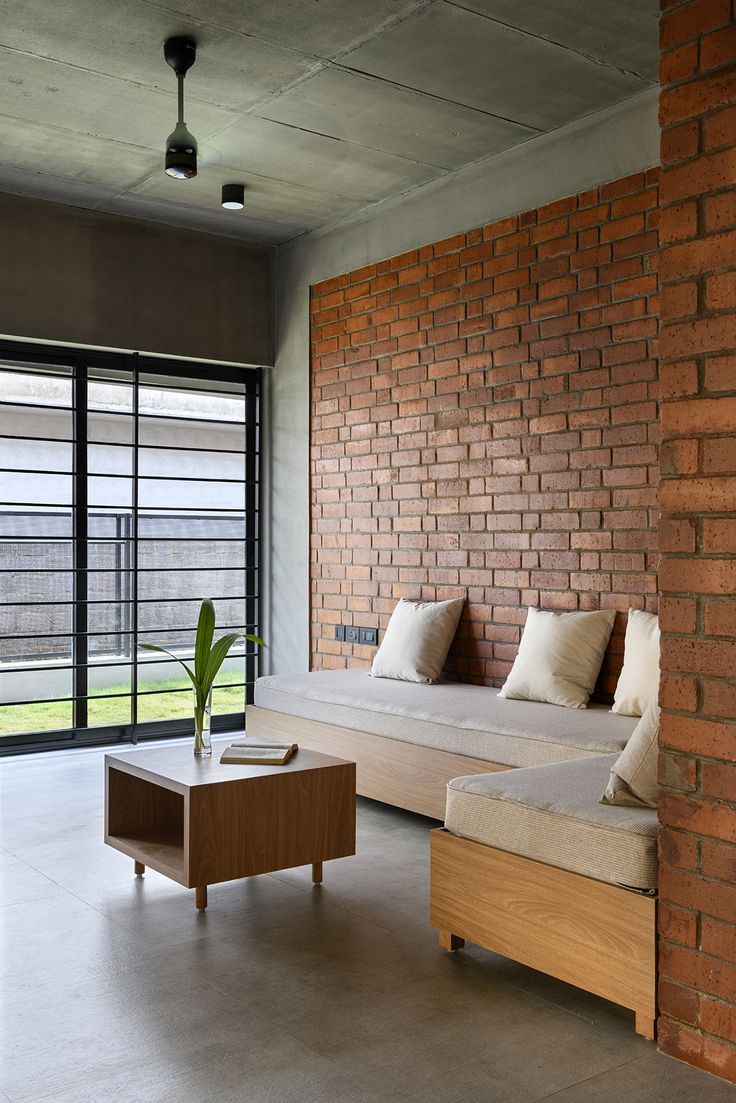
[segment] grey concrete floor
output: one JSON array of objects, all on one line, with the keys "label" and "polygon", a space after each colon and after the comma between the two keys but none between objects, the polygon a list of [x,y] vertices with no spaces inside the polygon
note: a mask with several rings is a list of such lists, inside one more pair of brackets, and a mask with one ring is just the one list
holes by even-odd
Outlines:
[{"label": "grey concrete floor", "polygon": [[357,856],[326,864],[324,886],[313,889],[307,868],[211,887],[207,913],[195,912],[192,893],[151,872],[137,881],[130,861],[104,845],[102,751],[76,751],[2,761],[1,947],[2,1029],[0,1100],[16,1103],[313,1103],[524,1103],[553,1099],[557,1103],[595,1103],[613,1098],[628,1103],[736,1103],[736,1088],[661,1055],[634,1033],[632,1014],[472,946],[454,956],[440,952],[427,920],[429,821],[373,802],[359,801]]}]

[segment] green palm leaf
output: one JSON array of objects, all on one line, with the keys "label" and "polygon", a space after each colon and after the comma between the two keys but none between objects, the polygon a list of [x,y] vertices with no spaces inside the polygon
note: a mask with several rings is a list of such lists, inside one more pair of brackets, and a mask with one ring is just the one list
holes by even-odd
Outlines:
[{"label": "green palm leaf", "polygon": [[202,603],[198,621],[195,646],[195,660],[194,667],[197,679],[201,681],[204,675],[212,644],[215,626],[215,611],[213,602],[209,599],[205,599]]},{"label": "green palm leaf", "polygon": [[172,652],[160,646],[152,644],[141,643],[139,645],[141,649],[163,653],[168,655],[183,667],[196,689],[198,683],[195,674],[187,664]]},{"label": "green palm leaf", "polygon": [[173,652],[154,644],[139,644],[142,649],[167,654],[184,668],[195,689],[198,709],[203,709],[218,672],[233,645],[240,638],[261,647],[268,646],[260,636],[254,634],[229,633],[212,644],[215,626],[215,611],[212,599],[205,599],[202,603],[198,620],[194,659],[194,671]]}]

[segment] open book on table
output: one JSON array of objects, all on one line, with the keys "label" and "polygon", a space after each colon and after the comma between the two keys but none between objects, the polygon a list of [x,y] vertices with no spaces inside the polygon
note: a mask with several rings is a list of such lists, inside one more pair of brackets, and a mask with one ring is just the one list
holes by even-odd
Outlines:
[{"label": "open book on table", "polygon": [[298,749],[298,744],[276,742],[254,739],[245,738],[235,740],[224,750],[220,758],[220,763],[247,764],[263,764],[280,765],[286,763]]}]

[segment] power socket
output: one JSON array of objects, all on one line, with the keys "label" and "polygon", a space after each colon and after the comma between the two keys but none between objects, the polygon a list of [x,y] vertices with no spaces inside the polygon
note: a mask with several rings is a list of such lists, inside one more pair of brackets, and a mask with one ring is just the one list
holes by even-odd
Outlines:
[{"label": "power socket", "polygon": [[353,626],[335,625],[335,640],[355,644],[361,644],[371,646],[377,646],[378,638],[378,630],[375,628],[364,628]]}]

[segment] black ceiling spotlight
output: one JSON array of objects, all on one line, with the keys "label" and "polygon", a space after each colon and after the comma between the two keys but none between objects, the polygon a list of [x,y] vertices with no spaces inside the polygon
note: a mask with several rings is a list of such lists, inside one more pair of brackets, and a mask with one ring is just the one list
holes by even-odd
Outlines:
[{"label": "black ceiling spotlight", "polygon": [[164,45],[164,55],[166,61],[176,74],[178,85],[178,120],[175,128],[166,140],[165,171],[167,175],[177,179],[189,179],[197,175],[197,142],[187,128],[184,119],[184,79],[187,72],[196,60],[196,43],[192,38],[178,36],[167,39]]},{"label": "black ceiling spotlight", "polygon": [[235,183],[222,185],[222,189],[221,204],[223,208],[231,210],[239,210],[244,208],[244,194],[245,188],[243,184]]}]

